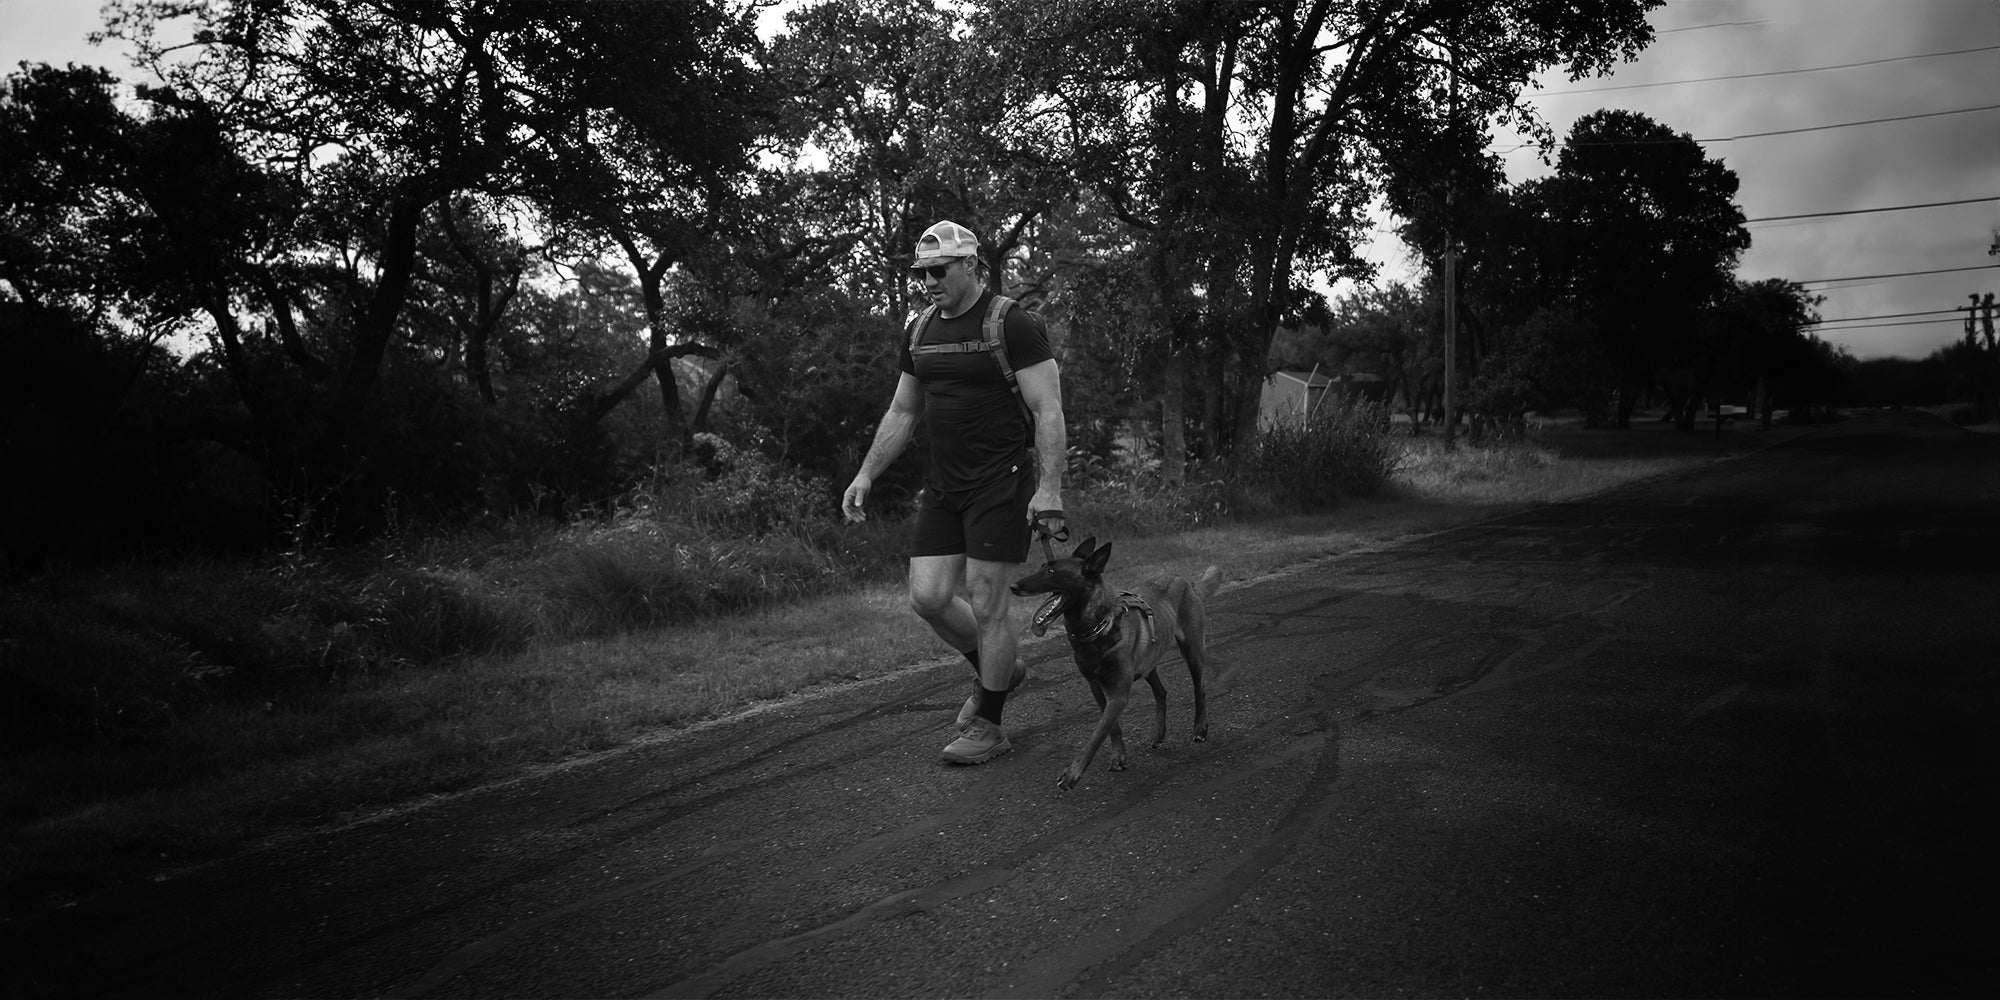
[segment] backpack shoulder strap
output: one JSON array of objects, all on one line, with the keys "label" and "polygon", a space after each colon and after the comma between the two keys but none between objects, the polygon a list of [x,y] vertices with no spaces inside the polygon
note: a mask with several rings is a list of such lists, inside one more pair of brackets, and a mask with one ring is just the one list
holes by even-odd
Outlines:
[{"label": "backpack shoulder strap", "polygon": [[926,306],[915,319],[909,330],[909,346],[912,353],[918,353],[918,344],[924,331],[937,311],[937,306],[933,303]]},{"label": "backpack shoulder strap", "polygon": [[1036,424],[1035,415],[1029,408],[1020,390],[1015,372],[1007,355],[1005,340],[1004,323],[1008,310],[1018,305],[1017,301],[1006,296],[997,294],[992,298],[982,324],[984,346],[991,353],[1020,408],[1029,434],[1029,447],[1033,448]]},{"label": "backpack shoulder strap", "polygon": [[992,353],[1010,389],[1018,398],[1019,390],[1015,374],[1005,350],[1004,321],[1007,310],[1017,304],[1015,300],[1003,295],[995,294],[991,300],[982,323],[982,331],[985,349]]},{"label": "backpack shoulder strap", "polygon": [[1004,323],[1008,310],[1018,305],[1016,300],[996,293],[990,301],[981,323],[982,340],[966,342],[920,345],[919,341],[926,326],[937,310],[935,303],[926,307],[911,328],[909,344],[912,355],[987,352],[994,358],[1010,390],[1019,405],[1030,434],[1030,447],[1033,442],[1034,416],[1021,394],[1015,372],[1007,356],[1005,340]]}]

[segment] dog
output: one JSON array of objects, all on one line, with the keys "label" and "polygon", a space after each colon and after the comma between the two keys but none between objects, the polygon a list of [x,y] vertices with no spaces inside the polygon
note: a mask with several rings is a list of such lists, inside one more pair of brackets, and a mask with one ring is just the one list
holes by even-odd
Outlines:
[{"label": "dog", "polygon": [[1136,593],[1115,591],[1103,580],[1112,545],[1097,546],[1094,537],[1085,539],[1069,557],[1051,559],[1038,571],[1014,583],[1009,590],[1017,596],[1051,595],[1032,618],[1032,631],[1039,637],[1059,615],[1064,621],[1075,660],[1102,712],[1085,747],[1057,780],[1059,789],[1074,789],[1107,737],[1111,745],[1110,769],[1123,770],[1128,762],[1119,722],[1135,682],[1142,678],[1150,684],[1156,703],[1156,728],[1152,745],[1158,748],[1166,737],[1166,691],[1156,669],[1166,648],[1161,637],[1170,638],[1180,651],[1191,676],[1195,709],[1192,739],[1205,742],[1208,727],[1204,684],[1206,603],[1220,583],[1220,569],[1210,565],[1195,584],[1179,576],[1142,585]]}]

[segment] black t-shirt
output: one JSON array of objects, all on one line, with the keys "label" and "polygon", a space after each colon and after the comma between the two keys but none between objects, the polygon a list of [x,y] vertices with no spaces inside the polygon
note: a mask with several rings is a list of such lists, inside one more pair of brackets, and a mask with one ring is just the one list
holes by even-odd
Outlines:
[{"label": "black t-shirt", "polygon": [[[1021,407],[992,354],[984,351],[912,355],[906,337],[901,354],[901,370],[915,376],[922,386],[930,456],[925,485],[938,493],[955,493],[982,487],[1010,474],[1023,462],[1032,437]],[[1016,372],[1054,357],[1041,319],[1018,305],[1008,310],[1002,323],[1008,359]],[[935,314],[919,338],[920,345],[983,340],[982,324],[994,293],[989,290],[968,310],[955,318]]]}]

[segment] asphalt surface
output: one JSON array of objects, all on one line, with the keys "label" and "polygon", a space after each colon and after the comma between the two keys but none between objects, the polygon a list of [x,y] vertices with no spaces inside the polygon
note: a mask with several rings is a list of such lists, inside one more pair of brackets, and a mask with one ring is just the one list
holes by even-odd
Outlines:
[{"label": "asphalt surface", "polygon": [[1173,733],[1151,750],[1148,699],[1134,701],[1131,768],[1096,766],[1067,794],[1054,781],[1088,733],[1096,709],[1058,641],[1030,646],[1031,679],[1007,704],[1014,752],[977,768],[937,761],[970,677],[945,662],[669,736],[630,751],[254,853],[13,923],[9,983],[31,995],[512,997],[1035,996],[1777,996],[1984,994],[1994,981],[1993,721],[2000,628],[2000,443],[1918,415],[1859,418],[1755,455],[1226,587],[1211,605],[1211,654],[1221,674],[1209,742],[1188,741],[1188,681],[1177,656],[1165,665]]}]

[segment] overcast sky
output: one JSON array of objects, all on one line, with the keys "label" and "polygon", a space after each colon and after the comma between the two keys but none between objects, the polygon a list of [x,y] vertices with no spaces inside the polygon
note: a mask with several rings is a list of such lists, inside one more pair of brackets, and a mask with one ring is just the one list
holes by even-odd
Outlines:
[{"label": "overcast sky", "polygon": [[[1742,261],[1741,277],[1804,280],[1825,296],[1823,336],[1862,357],[1921,356],[1961,335],[1958,315],[1905,315],[1957,308],[1971,292],[2000,294],[2000,257],[1988,256],[2000,215],[2000,0],[1673,0],[1652,15],[1658,40],[1638,59],[1607,78],[1570,83],[1552,74],[1535,101],[1561,138],[1576,118],[1605,106],[1635,110],[1698,139],[1742,181],[1738,200],[1748,219],[1801,215],[1817,217],[1750,224],[1754,244]],[[92,0],[0,0],[0,67],[11,72],[20,60],[103,64],[122,77],[133,75],[122,52],[89,46],[83,37],[100,25]],[[1370,254],[1385,264],[1384,277],[1408,277],[1411,269],[1399,244],[1391,237]],[[1549,171],[1528,147],[1508,153],[1509,180],[1518,181]],[[1819,214],[1967,200],[1978,203],[1841,215]],[[1921,275],[1828,280],[1949,268],[1983,268]],[[1494,147],[1504,150],[1522,140],[1508,133]]]},{"label": "overcast sky", "polygon": [[[1738,272],[1743,279],[1790,278],[1826,296],[1822,336],[1864,358],[1892,355],[1919,357],[1962,335],[1962,313],[1839,322],[1830,321],[1954,309],[1973,291],[2000,293],[2000,258],[1987,255],[2000,221],[2000,41],[2000,0],[1673,0],[1652,14],[1657,41],[1611,77],[1571,83],[1551,73],[1535,103],[1562,138],[1576,119],[1602,107],[1634,110],[1697,139],[1740,178],[1738,202],[1749,220],[1984,198],[1980,203],[1749,224],[1753,242]],[[1550,173],[1529,147],[1506,155],[1510,182]],[[1969,267],[1983,270],[1834,282],[1814,280]],[[1813,131],[1714,141],[1799,128]],[[1902,120],[1829,128],[1823,126],[1893,118]],[[1494,144],[1501,151],[1521,140],[1510,135]],[[1739,79],[1674,82],[1725,76]]]}]

